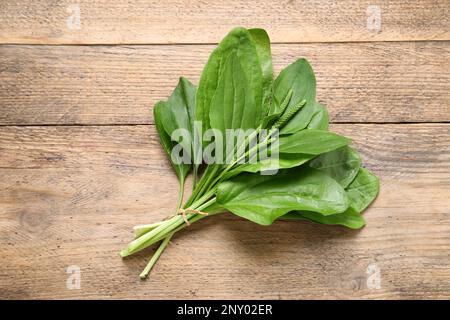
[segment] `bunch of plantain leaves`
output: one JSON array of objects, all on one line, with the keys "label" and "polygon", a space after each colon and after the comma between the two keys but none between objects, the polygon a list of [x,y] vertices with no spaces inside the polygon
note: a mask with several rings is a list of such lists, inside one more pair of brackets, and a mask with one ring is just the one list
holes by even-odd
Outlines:
[{"label": "bunch of plantain leaves", "polygon": [[[135,238],[120,254],[125,257],[157,243],[159,247],[140,276],[145,279],[174,234],[189,225],[208,216],[228,212],[262,225],[269,225],[279,218],[291,220],[305,220],[323,224],[340,225],[355,229],[363,227],[365,223],[361,213],[377,196],[379,189],[379,179],[361,165],[361,159],[356,151],[349,146],[349,138],[328,131],[328,113],[325,107],[316,101],[316,81],[314,73],[307,60],[299,59],[287,67],[273,80],[270,40],[264,29],[247,29],[238,27],[232,30],[211,54],[201,76],[198,89],[186,79],[182,78],[167,101],[160,101],[154,107],[154,119],[161,143],[171,162],[180,182],[179,202],[172,216],[159,222],[135,227]],[[193,171],[193,191],[183,204],[186,176]],[[229,135],[233,130],[249,133],[243,137]],[[219,135],[228,139],[227,148],[220,142]],[[216,161],[220,155],[227,161]],[[207,138],[205,132],[213,132]]]}]

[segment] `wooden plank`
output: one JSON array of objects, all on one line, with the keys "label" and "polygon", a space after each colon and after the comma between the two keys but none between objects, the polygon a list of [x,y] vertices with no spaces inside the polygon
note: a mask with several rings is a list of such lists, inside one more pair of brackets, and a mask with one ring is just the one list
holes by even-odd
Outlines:
[{"label": "wooden plank", "polygon": [[[204,65],[214,46],[188,45],[166,46],[0,46],[0,124],[136,124],[153,123],[151,108],[157,100],[167,99],[182,74],[197,84]],[[315,68],[318,85],[318,99],[329,107],[333,122],[450,122],[450,42],[410,42],[404,43],[313,44],[273,45],[273,57],[276,75],[284,67],[301,57],[307,57]]]},{"label": "wooden plank", "polygon": [[[170,213],[175,202],[177,182],[158,144],[153,126],[111,126],[0,127],[0,257],[0,298],[275,298],[450,298],[450,124],[353,124],[349,125],[333,125],[332,129],[352,138],[366,165],[382,178],[381,193],[376,201],[366,212],[367,226],[359,231],[299,222],[277,222],[269,227],[258,226],[227,214],[208,218],[176,236],[154,270],[150,281],[140,281],[137,275],[145,265],[151,250],[122,262],[117,252],[131,239],[131,229],[134,224],[154,222]],[[66,268],[74,264],[81,268],[81,290],[68,290]],[[373,270],[380,270],[381,285],[379,289],[367,285],[368,274]]]},{"label": "wooden plank", "polygon": [[[0,6],[0,43],[59,44],[108,44],[119,43],[123,44],[212,43],[216,43],[234,26],[259,27],[267,29],[275,42],[323,42],[366,41],[441,40],[450,40],[450,23],[447,0],[423,0],[407,1],[397,0],[373,2],[369,0],[355,1],[348,0],[335,2],[318,0],[276,1],[265,0],[261,1],[228,0],[224,1],[155,0],[151,1],[110,1],[106,0],[94,1],[73,1],[22,0],[18,1],[1,1]],[[380,16],[380,25],[376,22]]]}]

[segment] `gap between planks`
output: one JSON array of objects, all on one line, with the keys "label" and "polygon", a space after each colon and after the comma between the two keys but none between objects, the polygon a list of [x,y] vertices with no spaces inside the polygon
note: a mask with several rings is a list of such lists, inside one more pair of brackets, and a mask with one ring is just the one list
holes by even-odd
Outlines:
[{"label": "gap between planks", "polygon": [[[140,126],[156,126],[152,123],[100,123],[96,124],[70,123],[68,124],[0,124],[0,128],[7,127],[117,127]],[[439,121],[417,122],[410,122],[406,121],[404,122],[330,122],[330,124],[343,125],[367,125],[365,124],[374,125],[431,125],[435,124],[437,125],[442,124],[446,124],[450,123],[450,121]]]},{"label": "gap between planks", "polygon": [[[0,44],[0,46],[50,46],[54,47],[73,46],[100,47],[108,47],[121,46],[125,47],[130,46],[207,46],[218,45],[220,42],[195,42],[185,43],[181,42],[165,43],[154,43],[150,42],[146,43],[122,42],[106,43],[38,43],[16,42],[5,42]],[[327,41],[303,41],[283,42],[271,41],[270,45],[288,45],[311,44],[366,44],[389,43],[402,43],[407,42],[416,43],[439,42],[449,42],[449,39],[415,39],[411,40],[376,40],[372,41],[368,40]]]}]

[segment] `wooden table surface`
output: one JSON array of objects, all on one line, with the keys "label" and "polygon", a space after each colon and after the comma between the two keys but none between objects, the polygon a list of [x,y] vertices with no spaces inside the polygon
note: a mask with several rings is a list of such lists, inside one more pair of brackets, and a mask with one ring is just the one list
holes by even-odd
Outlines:
[{"label": "wooden table surface", "polygon": [[[166,1],[44,1],[0,1],[0,299],[71,298],[229,298],[233,299],[372,298],[450,298],[450,4],[449,0],[397,1],[245,1],[241,0],[205,1],[170,0]],[[318,85],[318,99],[329,107],[333,130],[349,136],[362,155],[365,165],[381,177],[381,193],[365,214],[368,226],[358,231],[303,222],[277,222],[266,228],[227,214],[207,218],[176,235],[146,282],[137,277],[152,252],[152,248],[123,261],[117,254],[131,239],[133,225],[157,221],[172,211],[177,195],[177,181],[158,142],[151,111],[156,101],[167,97],[182,74],[196,83],[210,51],[232,26],[264,27],[272,37],[274,65],[276,72],[299,57],[306,57],[315,68]],[[82,286],[78,289],[67,286],[69,266],[79,266]],[[372,17],[381,12],[381,29],[373,29]]]}]

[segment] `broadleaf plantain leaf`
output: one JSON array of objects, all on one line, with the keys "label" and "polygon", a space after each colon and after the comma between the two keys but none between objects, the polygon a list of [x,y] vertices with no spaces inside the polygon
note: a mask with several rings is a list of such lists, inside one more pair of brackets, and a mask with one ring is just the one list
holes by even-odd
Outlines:
[{"label": "broadleaf plantain leaf", "polygon": [[328,130],[329,124],[329,115],[327,110],[326,107],[315,101],[313,114],[310,122],[307,127],[309,129]]},{"label": "broadleaf plantain leaf", "polygon": [[316,212],[304,211],[297,211],[286,214],[281,218],[289,220],[304,220],[313,222],[321,224],[332,225],[341,225],[353,229],[360,229],[365,225],[365,221],[363,216],[359,213],[350,208],[344,212],[326,216]]},{"label": "broadleaf plantain leaf", "polygon": [[343,212],[348,208],[348,200],[344,189],[334,180],[324,173],[306,166],[302,166],[291,169],[284,170],[272,176],[264,176],[257,174],[242,174],[230,180],[223,182],[218,186],[217,195],[217,203],[228,210],[237,215],[263,225],[270,225],[275,219],[293,210],[302,210],[315,211],[327,215]]},{"label": "broadleaf plantain leaf", "polygon": [[[262,109],[264,80],[263,79],[263,73],[254,39],[247,29],[239,27],[232,30],[220,43],[210,56],[202,74],[197,92],[196,101],[196,114],[197,120],[202,121],[203,133],[211,127],[210,120],[212,101],[215,96],[222,75],[230,55],[235,54],[245,75],[245,82],[247,86],[251,88],[254,103]],[[254,119],[257,124],[261,119],[262,114]]]},{"label": "broadleaf plantain leaf", "polygon": [[334,150],[347,145],[350,141],[348,138],[328,131],[312,129],[305,130],[302,130],[290,135],[284,135],[279,138],[279,153],[297,153],[317,155]]},{"label": "broadleaf plantain leaf", "polygon": [[338,182],[345,188],[352,182],[358,173],[361,165],[361,159],[357,152],[347,146],[322,154],[312,160],[308,165],[312,167],[325,172]]},{"label": "broadleaf plantain leaf", "polygon": [[362,212],[374,201],[377,196],[379,192],[379,179],[372,173],[368,169],[360,168],[356,177],[355,178],[346,189],[346,192],[350,201],[350,207],[358,212]]},{"label": "broadleaf plantain leaf", "polygon": [[170,135],[166,132],[163,124],[162,119],[170,116],[163,114],[168,113],[169,108],[165,102],[160,101],[153,107],[155,124],[160,140],[162,146],[168,156],[169,160],[173,167],[179,179],[181,184],[184,184],[185,179],[191,167],[189,164],[177,163],[173,161],[171,153],[175,143],[171,140]]}]

